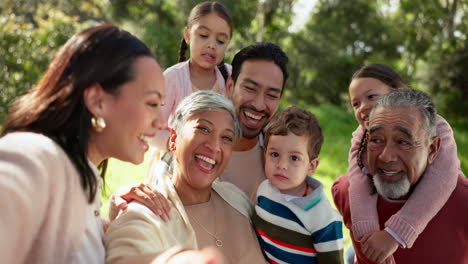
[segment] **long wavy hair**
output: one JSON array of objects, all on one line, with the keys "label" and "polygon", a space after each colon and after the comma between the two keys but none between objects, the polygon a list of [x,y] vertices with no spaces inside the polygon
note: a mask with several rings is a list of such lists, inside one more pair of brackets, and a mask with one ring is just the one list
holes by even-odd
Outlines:
[{"label": "long wavy hair", "polygon": [[[91,128],[91,120],[92,115],[84,103],[83,94],[85,89],[97,83],[107,92],[113,94],[117,93],[121,85],[134,79],[133,64],[136,59],[143,56],[152,56],[150,50],[139,40],[129,33],[113,25],[102,25],[92,27],[74,35],[62,46],[38,85],[16,100],[13,104],[4,124],[2,135],[17,131],[28,131],[42,134],[49,137],[61,146],[79,173],[82,187],[89,197],[89,202],[93,202],[98,186],[97,180],[88,162],[87,154]],[[107,159],[101,164],[102,170],[101,176],[104,180],[105,169],[107,165]]]}]

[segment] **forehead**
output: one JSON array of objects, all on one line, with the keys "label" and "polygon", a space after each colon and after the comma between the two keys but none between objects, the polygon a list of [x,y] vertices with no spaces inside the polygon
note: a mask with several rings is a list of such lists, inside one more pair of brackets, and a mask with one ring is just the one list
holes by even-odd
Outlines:
[{"label": "forehead", "polygon": [[421,135],[420,133],[424,131],[423,126],[423,122],[422,117],[419,111],[416,107],[398,107],[392,108],[378,107],[373,113],[370,120],[369,127],[371,131],[372,128],[379,127],[396,133],[401,130],[395,128],[403,128],[409,131],[414,135]]},{"label": "forehead", "polygon": [[366,78],[356,78],[351,81],[349,88],[349,92],[351,96],[351,97],[356,96],[360,94],[365,93],[369,91],[376,91],[389,92],[392,90],[389,86],[377,79],[368,77],[364,77]]},{"label": "forehead", "polygon": [[225,20],[216,13],[212,11],[209,15],[202,16],[195,21],[193,23],[192,28],[195,30],[199,29],[203,29],[212,31],[216,33],[223,33],[228,35],[231,31],[231,27],[229,25],[226,20]]},{"label": "forehead", "polygon": [[242,63],[240,73],[239,72],[240,82],[247,78],[250,79],[263,86],[282,89],[283,83],[283,74],[280,67],[273,62],[265,60],[247,60]]}]

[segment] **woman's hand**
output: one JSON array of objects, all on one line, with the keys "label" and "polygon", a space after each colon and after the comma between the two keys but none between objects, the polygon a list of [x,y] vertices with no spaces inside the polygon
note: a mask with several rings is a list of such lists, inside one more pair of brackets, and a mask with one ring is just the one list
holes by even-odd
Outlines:
[{"label": "woman's hand", "polygon": [[149,208],[152,212],[161,217],[164,221],[168,221],[170,218],[170,213],[169,215],[170,207],[169,203],[163,195],[148,185],[143,183],[139,183],[141,184],[127,185],[119,188],[115,193],[111,195],[110,201],[109,218],[111,221],[115,219],[119,212],[125,210],[130,202],[135,200],[139,202]]},{"label": "woman's hand", "polygon": [[377,263],[381,263],[385,261],[389,257],[398,249],[399,243],[385,230],[375,232],[371,233],[365,241],[363,241],[361,249],[363,253],[368,259],[373,261]]}]

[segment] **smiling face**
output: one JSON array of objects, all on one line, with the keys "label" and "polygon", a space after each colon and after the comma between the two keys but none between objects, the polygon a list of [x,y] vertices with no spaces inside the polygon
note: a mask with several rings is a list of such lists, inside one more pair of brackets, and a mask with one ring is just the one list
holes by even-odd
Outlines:
[{"label": "smiling face", "polygon": [[299,196],[302,196],[304,192],[306,184],[305,180],[308,175],[311,176],[315,170],[318,164],[318,159],[313,159],[312,162],[309,158],[307,146],[308,146],[308,136],[298,136],[290,132],[286,136],[278,135],[271,135],[268,144],[265,154],[265,174],[270,183],[277,188],[283,193]]},{"label": "smiling face", "polygon": [[212,183],[224,170],[231,156],[234,137],[234,122],[232,117],[226,110],[214,110],[210,111],[206,111],[195,114],[185,123],[178,134],[173,130],[171,131],[170,142],[170,149],[175,152],[176,163],[175,184],[178,191],[183,190],[183,192],[203,192],[210,189]]},{"label": "smiling face", "polygon": [[228,92],[236,108],[242,132],[244,138],[252,139],[258,136],[262,130],[268,123],[278,108],[283,84],[283,74],[279,66],[272,62],[264,60],[247,60],[242,64],[240,73],[234,86],[230,77],[228,83]]},{"label": "smiling face", "polygon": [[354,78],[350,84],[349,89],[349,93],[350,99],[354,114],[356,119],[360,125],[367,129],[369,124],[369,115],[371,110],[374,105],[382,95],[386,94],[392,91],[391,87],[388,86],[382,82],[374,78]]},{"label": "smiling face", "polygon": [[147,142],[148,138],[156,136],[156,132],[163,127],[161,105],[165,92],[164,80],[162,72],[156,61],[150,57],[142,57],[135,60],[133,67],[134,79],[120,86],[116,94],[107,93],[100,89],[102,96],[94,99],[99,105],[99,112],[95,116],[103,117],[106,123],[106,128],[101,132],[92,131],[91,142],[89,147],[90,155],[98,160],[102,160],[106,158],[112,157],[137,164],[142,162],[144,158],[144,153],[148,150],[149,146]]},{"label": "smiling face", "polygon": [[225,50],[230,40],[230,35],[231,29],[228,23],[214,12],[200,18],[189,28],[184,28],[184,37],[190,48],[190,58],[191,66],[203,69],[204,70],[211,70],[223,60],[224,56]]},{"label": "smiling face", "polygon": [[384,108],[380,107],[374,111],[369,127],[369,131],[367,136],[368,144],[368,151],[369,171],[376,179],[376,187],[380,194],[389,198],[395,199],[407,194],[409,192],[409,188],[415,184],[423,174],[428,164],[432,163],[438,151],[440,140],[437,136],[430,140],[425,130],[420,112],[414,107]]}]

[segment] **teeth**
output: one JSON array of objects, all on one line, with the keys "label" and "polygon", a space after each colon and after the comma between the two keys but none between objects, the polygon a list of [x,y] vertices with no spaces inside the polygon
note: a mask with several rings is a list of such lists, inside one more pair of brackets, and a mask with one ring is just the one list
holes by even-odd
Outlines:
[{"label": "teeth", "polygon": [[204,161],[211,164],[211,165],[215,165],[216,162],[212,159],[205,156],[200,155],[196,155],[195,157]]},{"label": "teeth", "polygon": [[399,172],[397,171],[387,171],[382,169],[382,171],[383,173],[391,175],[396,174]]},{"label": "teeth", "polygon": [[150,138],[144,135],[139,135],[138,138],[143,141],[147,142],[148,140]]},{"label": "teeth", "polygon": [[245,111],[245,113],[244,111],[245,115],[256,120],[260,120],[262,117],[263,116],[258,116],[250,113],[250,112]]}]

